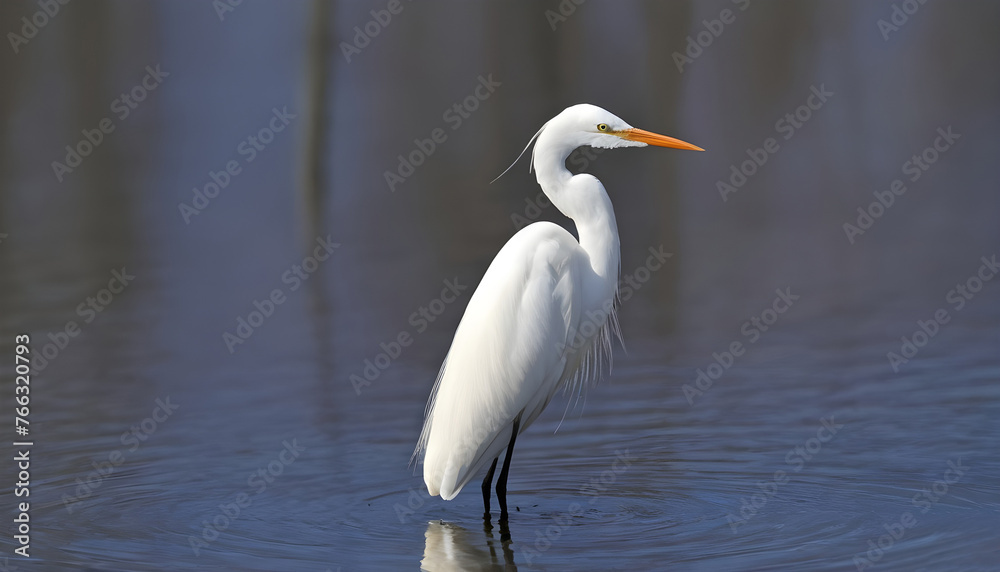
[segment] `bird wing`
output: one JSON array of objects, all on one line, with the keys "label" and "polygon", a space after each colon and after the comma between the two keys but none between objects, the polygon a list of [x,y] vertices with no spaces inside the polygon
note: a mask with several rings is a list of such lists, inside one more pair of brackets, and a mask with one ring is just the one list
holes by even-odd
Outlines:
[{"label": "bird wing", "polygon": [[569,232],[554,224],[540,221],[521,230],[500,250],[473,295],[461,321],[429,399],[423,431],[414,456],[424,453],[424,480],[431,495],[439,494],[446,500],[453,499],[469,480],[501,453],[510,440],[513,421],[520,416],[522,431],[541,412],[563,380],[567,367],[566,346],[579,321],[582,294],[581,271],[587,255]]}]

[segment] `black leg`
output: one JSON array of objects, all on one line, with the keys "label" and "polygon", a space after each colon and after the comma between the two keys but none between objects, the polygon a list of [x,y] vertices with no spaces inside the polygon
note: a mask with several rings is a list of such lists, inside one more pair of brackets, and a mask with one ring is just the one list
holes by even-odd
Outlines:
[{"label": "black leg", "polygon": [[494,459],[494,460],[482,484],[482,489],[484,504],[484,519],[489,520],[490,518],[490,491],[494,474],[499,457]]},{"label": "black leg", "polygon": [[506,497],[509,468],[513,450],[518,432],[520,419],[519,417],[514,420],[511,439],[508,445],[504,463],[497,481],[496,488],[498,499],[501,509],[500,522],[507,521],[508,515]]}]

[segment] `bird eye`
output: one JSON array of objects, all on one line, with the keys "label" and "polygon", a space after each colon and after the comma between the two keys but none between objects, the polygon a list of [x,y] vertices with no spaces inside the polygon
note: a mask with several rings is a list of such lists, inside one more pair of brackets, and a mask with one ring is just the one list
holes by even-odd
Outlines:
[{"label": "bird eye", "polygon": [[609,128],[607,124],[603,123],[597,125],[598,130],[603,132],[608,131]]}]

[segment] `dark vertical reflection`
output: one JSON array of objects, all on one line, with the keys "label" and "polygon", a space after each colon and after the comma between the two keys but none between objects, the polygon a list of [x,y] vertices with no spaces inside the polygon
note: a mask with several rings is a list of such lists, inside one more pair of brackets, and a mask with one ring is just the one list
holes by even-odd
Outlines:
[{"label": "dark vertical reflection", "polygon": [[331,2],[323,0],[314,0],[311,4],[309,17],[310,23],[307,58],[308,62],[305,80],[308,84],[307,93],[308,98],[305,133],[305,144],[302,191],[303,201],[303,241],[308,246],[320,231],[325,194],[333,189],[328,189],[327,171],[335,167],[329,155],[329,132],[331,128],[329,109],[332,104],[329,98],[332,92],[329,88],[332,70],[330,56],[338,48],[331,43],[331,33],[333,11]]},{"label": "dark vertical reflection", "polygon": [[[8,148],[10,137],[0,135],[0,268],[12,268],[15,262],[12,254],[11,241],[17,241],[17,236],[11,236],[12,228],[13,199],[17,196],[13,189],[15,178],[13,161]],[[3,83],[0,93],[0,134],[8,134],[11,129],[15,103],[25,89],[25,70],[23,49],[19,55],[14,53],[7,45],[0,52],[0,79]],[[16,290],[19,283],[10,272],[1,272],[0,277],[0,312],[5,316],[11,315],[10,309],[17,304],[20,293]],[[9,23],[18,22],[24,4],[17,2],[0,2],[0,22]],[[9,340],[3,339],[2,343],[7,344]]]},{"label": "dark vertical reflection", "polygon": [[[333,69],[330,59],[337,47],[331,42],[331,29],[334,24],[332,3],[327,0],[313,0],[308,18],[311,22],[307,52],[308,111],[306,115],[304,161],[301,190],[302,227],[300,237],[304,256],[311,255],[317,236],[330,236],[335,243],[338,239],[325,227],[323,220],[327,195],[337,192],[327,174],[335,169],[330,151],[329,138],[333,125],[329,111],[332,106],[330,85]],[[308,282],[311,310],[320,370],[319,381],[331,379],[334,374],[333,354],[327,350],[333,343],[330,313],[332,309],[329,299],[330,292],[326,272],[317,272],[315,278]],[[326,406],[332,409],[334,402],[328,402]],[[329,396],[324,390],[320,395]]]},{"label": "dark vertical reflection", "polygon": [[[3,82],[3,87],[0,91],[0,132],[7,134],[15,101],[24,88],[23,74],[25,57],[23,51],[24,46],[20,46],[19,53],[15,54],[9,45],[5,45],[0,57],[0,76]],[[9,156],[7,150],[8,138],[0,136],[0,225],[4,225],[5,203],[10,187],[8,166]],[[0,7],[0,22],[12,24],[18,21],[24,5],[18,2],[1,2]],[[4,227],[0,227],[0,233],[4,232]]]},{"label": "dark vertical reflection", "polygon": [[[74,144],[79,141],[81,129],[93,130],[100,119],[110,116],[110,102],[135,86],[145,72],[142,65],[128,65],[122,70],[112,69],[119,60],[115,55],[121,36],[115,33],[116,6],[106,2],[88,4],[85,10],[79,10],[68,19],[68,41],[62,44],[68,64],[68,74],[74,120],[72,128],[66,131],[67,142]],[[125,163],[121,145],[121,133],[129,120],[135,122],[135,117],[131,116],[123,120],[113,119],[119,126],[100,143],[74,174],[82,185],[81,193],[88,198],[80,203],[83,208],[83,240],[97,247],[87,249],[83,252],[95,283],[99,283],[111,269],[130,259],[134,241],[131,213],[136,194],[133,189],[127,188],[128,177],[120,171]],[[136,105],[146,107],[154,96],[151,92],[147,100]],[[130,52],[142,47],[132,45]],[[142,25],[140,19],[133,25]]]}]

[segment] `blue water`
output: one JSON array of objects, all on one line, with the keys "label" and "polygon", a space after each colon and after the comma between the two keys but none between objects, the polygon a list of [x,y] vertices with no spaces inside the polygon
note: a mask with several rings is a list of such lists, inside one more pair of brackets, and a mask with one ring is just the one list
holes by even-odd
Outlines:
[{"label": "blue water", "polygon": [[[70,4],[15,56],[0,61],[5,77],[0,114],[0,354],[11,364],[15,334],[29,334],[35,361],[31,384],[30,561],[14,555],[15,465],[0,462],[0,505],[9,519],[0,564],[12,570],[557,570],[996,570],[1000,565],[1000,280],[985,262],[1000,254],[997,94],[995,37],[982,31],[998,10],[986,5],[923,5],[908,25],[884,42],[874,22],[891,13],[891,4],[838,1],[750,8],[681,75],[669,55],[728,3],[590,5],[552,31],[541,8],[531,4],[407,3],[389,26],[349,63],[339,46],[371,17],[365,5],[244,3],[221,20],[209,4],[119,3]],[[427,497],[418,466],[409,465],[429,391],[466,303],[494,254],[524,221],[567,221],[544,203],[523,162],[488,186],[550,115],[581,99],[604,105],[634,124],[703,145],[704,154],[638,148],[578,156],[571,165],[599,175],[615,204],[622,242],[622,347],[610,375],[580,398],[560,395],[518,441],[509,475],[509,526],[483,522],[478,482],[449,502]],[[823,83],[835,94],[734,194],[722,201],[716,183],[775,131],[774,121],[804,102],[811,85]],[[867,207],[950,124],[961,136],[852,242],[843,227]],[[82,163],[59,182],[50,165],[107,115],[116,127]],[[384,174],[439,126],[448,138],[393,192]],[[125,119],[108,105],[158,63],[171,74]],[[456,128],[442,114],[491,73],[503,84]],[[6,31],[37,5],[6,2],[0,10]],[[2,427],[13,426],[12,383],[4,383]],[[779,46],[772,24],[811,32]],[[231,175],[217,195],[206,185],[223,172]],[[649,265],[650,249],[672,254],[662,265]],[[327,44],[308,41],[326,25]],[[122,290],[114,272],[134,276]]]}]

